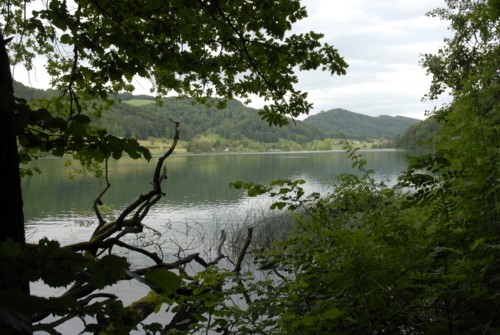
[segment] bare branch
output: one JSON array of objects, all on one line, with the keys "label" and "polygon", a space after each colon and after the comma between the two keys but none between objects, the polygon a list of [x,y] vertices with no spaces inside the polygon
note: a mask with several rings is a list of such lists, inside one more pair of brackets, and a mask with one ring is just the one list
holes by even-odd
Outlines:
[{"label": "bare branch", "polygon": [[119,246],[142,254],[147,256],[157,263],[157,264],[161,264],[164,262],[163,261],[156,253],[150,252],[142,248],[132,246],[119,240],[115,240],[114,244]]},{"label": "bare branch", "polygon": [[105,187],[99,195],[94,201],[93,208],[99,222],[97,227],[94,231],[94,233],[92,237],[104,226],[105,222],[105,221],[102,216],[99,209],[99,205],[102,205],[102,198],[111,186],[111,185],[108,178],[108,158],[106,158],[105,161],[105,175],[104,179],[106,183]]},{"label": "bare branch", "polygon": [[216,265],[219,261],[225,257],[222,253],[222,249],[225,242],[227,238],[227,235],[224,229],[221,232],[221,238],[218,247],[217,251],[217,255],[216,259],[207,264],[210,266],[213,265]]},{"label": "bare branch", "polygon": [[253,229],[252,227],[248,227],[247,234],[247,236],[245,240],[244,245],[238,257],[235,267],[234,272],[239,273],[241,270],[241,265],[244,258],[247,252],[249,246],[251,242],[253,233]]},{"label": "bare branch", "polygon": [[156,166],[155,173],[154,172],[153,182],[154,190],[159,190],[157,191],[161,192],[161,185],[162,179],[166,178],[166,168],[164,171],[164,176],[165,177],[161,178],[162,175],[160,174],[162,169],[164,160],[170,156],[173,152],[177,144],[180,137],[180,128],[179,130],[180,123],[172,120],[171,119],[169,120],[175,124],[175,132],[172,145],[171,145],[169,149],[164,155],[160,157]]},{"label": "bare branch", "polygon": [[[106,222],[99,208],[102,203],[102,198],[111,186],[108,176],[108,161],[105,162],[105,179],[106,185],[94,202],[93,208],[98,220],[98,225],[89,241],[69,245],[65,247],[75,251],[84,251],[89,252],[95,256],[99,256],[104,252],[110,252],[115,245],[146,256],[156,263],[155,265],[134,270],[124,276],[123,280],[130,280],[137,276],[143,276],[149,271],[155,269],[165,269],[182,271],[182,267],[192,262],[196,262],[204,268],[217,264],[223,258],[222,249],[227,237],[225,231],[222,232],[220,242],[218,246],[216,259],[208,263],[197,253],[190,254],[171,263],[165,263],[157,253],[149,251],[143,248],[131,245],[119,239],[128,234],[136,234],[142,231],[144,227],[142,221],[146,216],[153,205],[157,203],[164,195],[161,188],[161,182],[167,178],[167,170],[163,163],[173,153],[179,139],[179,123],[171,120],[175,125],[175,133],[173,142],[167,152],[158,159],[153,175],[152,188],[149,192],[142,194],[133,202],[127,206],[113,222]],[[85,305],[97,297],[106,297],[110,299],[115,297],[106,293],[91,294],[98,289],[90,283],[73,285],[63,296],[70,296],[80,300],[81,305]],[[157,302],[155,300],[149,301],[145,298],[128,307],[139,311],[139,315],[146,317],[150,314]],[[178,294],[192,294],[192,287],[182,287],[178,289]],[[244,254],[249,245],[246,245]],[[157,235],[159,232],[154,231]]]},{"label": "bare branch", "polygon": [[181,266],[189,263],[193,261],[194,261],[201,265],[205,268],[209,266],[209,265],[204,259],[199,256],[199,253],[194,253],[180,259],[174,262],[170,263],[162,263],[154,266],[148,267],[143,268],[135,270],[134,273],[141,275],[145,274],[148,271],[152,269],[159,269],[157,268],[166,269],[176,269]]},{"label": "bare branch", "polygon": [[[142,232],[142,221],[147,215],[151,207],[159,201],[164,195],[161,189],[161,182],[167,178],[166,174],[167,172],[166,167],[163,166],[165,159],[169,157],[174,151],[179,139],[180,135],[179,127],[180,123],[171,120],[175,125],[175,133],[172,145],[164,155],[160,157],[156,165],[153,177],[153,189],[145,194],[141,194],[135,201],[125,208],[114,222],[106,223],[99,209],[99,205],[102,204],[102,197],[110,187],[108,175],[108,161],[105,162],[105,176],[106,186],[96,199],[93,206],[95,212],[99,222],[97,228],[95,229],[90,241],[67,246],[69,248],[73,250],[85,250],[92,253],[93,255],[97,255],[97,248],[112,248],[112,244],[119,240],[118,239],[127,234]],[[115,233],[119,233],[115,237],[107,242],[106,239],[111,238]],[[133,213],[132,217],[129,216]]]}]

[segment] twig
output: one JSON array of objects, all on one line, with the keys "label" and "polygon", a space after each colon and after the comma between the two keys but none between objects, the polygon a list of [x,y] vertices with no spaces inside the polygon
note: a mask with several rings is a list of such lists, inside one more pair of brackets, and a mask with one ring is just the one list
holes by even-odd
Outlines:
[{"label": "twig", "polygon": [[221,232],[221,237],[220,242],[218,246],[217,254],[217,258],[213,260],[214,261],[208,263],[209,266],[217,264],[221,259],[225,257],[222,253],[222,248],[226,240],[227,236],[226,232],[223,229]]},{"label": "twig", "polygon": [[104,179],[106,183],[105,187],[99,195],[94,201],[93,208],[96,215],[98,219],[99,223],[92,236],[92,237],[104,226],[105,222],[105,221],[102,216],[99,209],[99,205],[102,205],[102,201],[101,199],[111,186],[111,185],[108,178],[108,158],[106,158],[105,161],[105,174]]},{"label": "twig", "polygon": [[201,265],[205,268],[209,266],[209,264],[199,256],[199,253],[194,253],[180,259],[174,262],[170,263],[163,263],[156,265],[135,270],[134,273],[138,274],[139,275],[143,275],[150,270],[155,269],[174,269],[178,268],[178,267],[189,263],[193,261],[195,261]]},{"label": "twig", "polygon": [[247,250],[251,242],[253,233],[253,228],[249,227],[247,231],[247,235],[245,240],[244,245],[239,255],[238,256],[234,271],[234,272],[239,273],[241,270],[241,265],[244,258],[247,252]]}]

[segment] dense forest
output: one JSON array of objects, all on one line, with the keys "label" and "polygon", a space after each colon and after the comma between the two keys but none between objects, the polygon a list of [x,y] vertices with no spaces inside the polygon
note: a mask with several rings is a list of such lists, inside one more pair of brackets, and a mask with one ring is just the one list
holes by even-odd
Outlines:
[{"label": "dense forest", "polygon": [[[132,137],[142,140],[150,138],[171,138],[173,134],[170,125],[170,120],[176,120],[182,124],[181,140],[190,141],[202,136],[215,135],[228,146],[244,139],[262,143],[275,143],[286,141],[296,143],[298,148],[314,148],[312,144],[306,147],[306,144],[319,140],[344,138],[359,140],[391,140],[420,120],[410,118],[385,116],[373,117],[355,113],[341,109],[336,109],[309,116],[302,121],[289,119],[288,124],[277,128],[271,128],[260,118],[255,109],[247,107],[237,100],[228,100],[226,108],[221,109],[196,103],[191,99],[165,98],[158,102],[151,96],[122,93],[114,96],[116,103],[95,122],[115,136]],[[52,90],[45,91],[27,87],[16,82],[16,92],[27,100],[46,99],[56,96],[56,92]]]},{"label": "dense forest", "polygon": [[394,143],[394,147],[409,150],[431,150],[436,148],[436,143],[440,127],[439,123],[434,117],[430,117],[422,121],[411,125],[404,133],[397,135],[393,142]]},{"label": "dense forest", "polygon": [[335,109],[309,116],[304,121],[304,123],[314,126],[325,132],[327,137],[334,138],[339,138],[341,133],[350,139],[356,139],[360,140],[385,138],[386,139],[392,139],[414,124],[419,122],[419,120],[400,116],[395,117],[384,115],[373,117],[348,111],[343,109]]},{"label": "dense forest", "polygon": [[227,108],[222,109],[196,104],[192,100],[173,98],[164,98],[160,104],[153,103],[136,106],[132,106],[125,100],[121,103],[115,105],[98,121],[111,132],[120,136],[132,136],[142,140],[151,137],[171,137],[169,119],[175,120],[183,124],[182,139],[188,141],[192,140],[197,136],[208,134],[217,134],[226,139],[235,141],[244,138],[266,143],[277,142],[281,138],[304,144],[315,139],[322,139],[326,136],[317,129],[301,122],[291,122],[287,125],[271,130],[266,123],[261,120],[254,109],[246,107],[240,102],[236,100],[232,100],[227,103]]},{"label": "dense forest", "polygon": [[[435,100],[447,93],[452,101],[432,111],[432,120],[416,124],[399,140],[409,147],[421,141],[431,150],[408,159],[408,167],[393,186],[376,179],[353,141],[344,141],[343,147],[357,173],[339,175],[328,194],[306,193],[303,180],[278,179],[265,184],[243,178],[230,184],[250,197],[267,196],[272,202],[270,210],[282,211],[261,226],[260,222],[233,222],[209,243],[209,253],[167,239],[145,221],[166,194],[168,173],[166,164],[177,147],[183,125],[160,114],[152,123],[167,122],[156,130],[172,138],[167,150],[154,159],[154,168],[142,191],[125,206],[115,209],[105,199],[111,186],[107,161],[127,155],[133,159],[153,160],[151,152],[134,138],[110,134],[94,116],[119,113],[110,107],[117,97],[113,92],[132,91],[131,82],[136,75],[151,79],[159,93],[174,91],[202,104],[215,95],[225,97],[234,108],[222,112],[228,118],[232,109],[245,116],[238,119],[245,126],[260,129],[245,113],[250,112],[232,97],[257,95],[270,103],[256,114],[269,126],[281,126],[312,109],[306,94],[295,86],[299,79],[295,71],[324,70],[333,75],[346,75],[347,64],[334,47],[320,40],[324,35],[313,32],[293,34],[292,24],[308,17],[299,0],[221,1],[168,1],[130,0],[102,2],[49,0],[34,10],[29,1],[0,1],[0,95],[3,100],[0,110],[0,214],[0,334],[26,335],[36,333],[60,334],[59,326],[76,319],[82,327],[74,333],[163,335],[168,334],[282,334],[286,335],[353,334],[437,335],[500,334],[500,283],[500,75],[500,0],[445,0],[444,6],[427,14],[447,22],[449,34],[435,53],[421,55],[421,64],[431,80],[427,99]],[[101,190],[92,203],[93,216],[89,238],[63,245],[49,236],[33,242],[26,240],[20,167],[41,155],[71,156],[100,179]],[[51,101],[27,104],[19,87],[12,84],[11,63],[32,66],[34,56],[43,59],[57,91],[45,91]],[[212,108],[201,113],[188,99],[180,115],[200,115],[200,122],[193,122],[190,136],[228,125]],[[132,301],[123,299],[115,284],[132,282],[141,287]],[[155,129],[138,109],[126,106],[131,120]],[[281,235],[263,246],[256,243],[256,236],[269,237],[278,226]],[[51,295],[29,289],[32,282],[42,283],[57,292]],[[158,113],[162,106],[143,104],[150,114]],[[128,131],[118,125],[122,114],[105,122],[117,122],[115,131]],[[300,136],[309,135],[309,125]],[[162,249],[172,241],[173,249]]]}]

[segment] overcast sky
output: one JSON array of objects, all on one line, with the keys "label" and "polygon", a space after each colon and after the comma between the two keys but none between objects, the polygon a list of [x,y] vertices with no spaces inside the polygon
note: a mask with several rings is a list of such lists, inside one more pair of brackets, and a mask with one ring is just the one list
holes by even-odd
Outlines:
[{"label": "overcast sky", "polygon": [[325,41],[336,47],[349,64],[346,77],[332,77],[325,74],[309,73],[301,76],[301,88],[309,92],[309,98],[314,104],[313,113],[334,108],[343,108],[355,112],[374,116],[381,115],[399,115],[424,119],[425,109],[432,109],[432,104],[421,102],[422,97],[428,90],[430,79],[419,64],[420,55],[424,53],[435,53],[442,44],[447,32],[447,23],[435,18],[430,18],[425,15],[429,10],[444,6],[443,0],[311,0],[305,0],[304,3],[308,9],[309,18],[296,27],[302,30],[310,29],[317,30],[325,34]]},{"label": "overcast sky", "polygon": [[[297,32],[312,30],[324,33],[324,41],[334,46],[349,64],[346,77],[333,77],[325,73],[317,72],[304,73],[299,76],[299,88],[309,93],[309,100],[314,103],[313,114],[335,108],[342,108],[355,112],[374,116],[383,115],[399,115],[423,119],[426,109],[431,109],[436,103],[425,103],[420,100],[428,90],[430,79],[419,64],[420,54],[427,53],[435,53],[442,44],[443,38],[448,34],[446,22],[425,15],[429,10],[444,6],[444,0],[303,0],[304,5],[308,8],[309,17],[295,26]],[[254,107],[260,107],[260,102],[255,100]],[[440,106],[444,100],[437,102]]]},{"label": "overcast sky", "polygon": [[[335,108],[342,108],[355,112],[374,116],[383,115],[399,115],[423,119],[426,108],[430,110],[435,103],[425,103],[420,100],[428,89],[430,81],[419,64],[420,54],[427,53],[435,53],[442,44],[443,39],[447,33],[447,24],[439,19],[426,17],[425,13],[434,8],[444,6],[444,0],[303,0],[303,4],[308,8],[309,17],[294,26],[294,32],[298,33],[312,30],[324,33],[324,41],[334,46],[349,64],[346,76],[340,77],[321,72],[300,73],[298,88],[309,93],[309,99],[314,105],[312,114]],[[38,66],[37,73],[30,75],[32,86],[41,87],[46,85],[41,78],[40,72],[42,66]],[[20,71],[16,70],[14,79],[27,83],[26,76]],[[256,98],[250,106],[260,109],[264,104]],[[138,87],[137,93],[145,93],[149,91],[146,87]]]}]

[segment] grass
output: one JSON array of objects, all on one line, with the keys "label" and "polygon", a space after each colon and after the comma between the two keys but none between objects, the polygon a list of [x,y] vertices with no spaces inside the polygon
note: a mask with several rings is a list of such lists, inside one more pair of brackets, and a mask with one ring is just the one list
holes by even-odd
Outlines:
[{"label": "grass", "polygon": [[273,211],[266,208],[268,207],[254,207],[245,209],[243,213],[235,212],[220,212],[214,213],[211,224],[202,231],[205,241],[205,252],[213,258],[213,254],[219,244],[223,229],[227,238],[223,248],[223,253],[227,258],[230,263],[235,263],[241,252],[246,239],[249,227],[253,227],[253,234],[248,253],[245,258],[243,264],[246,270],[253,270],[256,266],[253,262],[253,251],[257,250],[261,250],[272,247],[273,243],[285,240],[296,225],[295,219],[291,212],[287,211]]},{"label": "grass", "polygon": [[[141,145],[149,149],[153,155],[162,155],[169,149],[172,142],[172,139],[156,138],[152,137],[145,140],[137,140]],[[343,150],[343,145],[341,144],[341,140],[333,140],[336,142],[329,144],[328,148],[324,148],[309,144],[307,147],[305,145],[301,150],[309,151],[324,150]],[[269,145],[260,144],[259,149],[255,150],[243,149],[238,147],[238,142],[233,143],[228,143],[227,146],[232,147],[231,151],[235,152],[262,151],[260,152],[269,151]],[[350,140],[354,146],[363,149],[371,149],[378,148],[374,145],[378,144],[371,141]],[[224,140],[220,135],[214,134],[207,134],[202,136],[197,136],[196,141],[201,141],[214,142],[218,140]],[[180,140],[174,152],[178,154],[183,154],[187,153],[188,142]],[[282,151],[289,151],[285,149]],[[278,149],[273,151],[279,151]],[[321,146],[321,142],[319,142]]]},{"label": "grass", "polygon": [[132,100],[127,100],[122,102],[129,104],[133,106],[141,106],[154,103],[156,102],[154,100],[140,99],[130,99]]},{"label": "grass", "polygon": [[[139,144],[149,149],[152,155],[162,155],[169,149],[172,142],[171,140],[167,140],[158,139],[154,138],[146,140],[138,140]],[[179,154],[180,153],[187,153],[186,147],[187,143],[184,141],[179,141],[179,142],[174,152]]]}]

